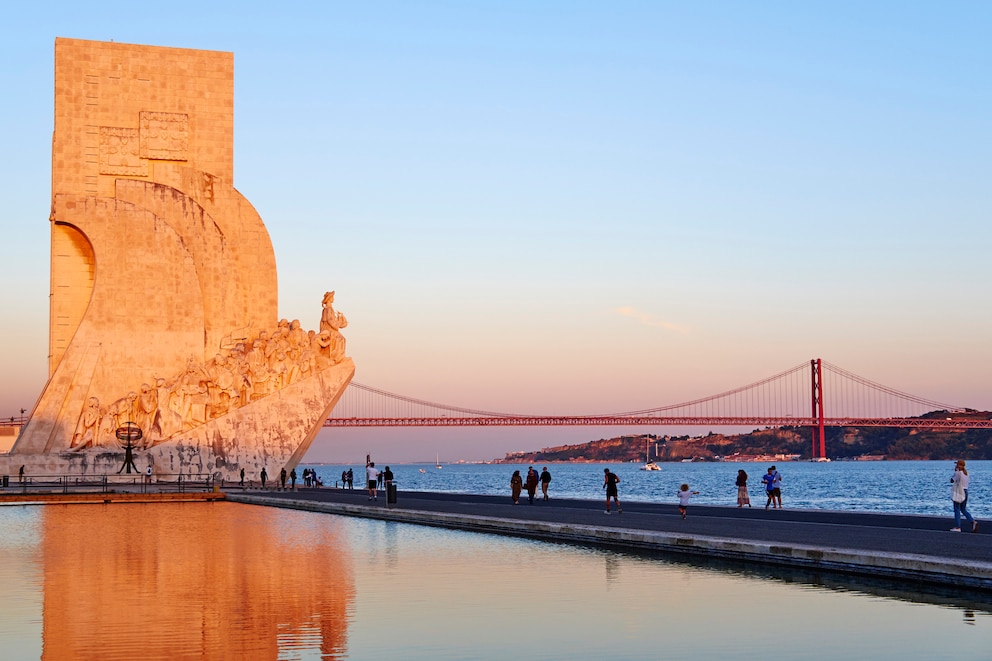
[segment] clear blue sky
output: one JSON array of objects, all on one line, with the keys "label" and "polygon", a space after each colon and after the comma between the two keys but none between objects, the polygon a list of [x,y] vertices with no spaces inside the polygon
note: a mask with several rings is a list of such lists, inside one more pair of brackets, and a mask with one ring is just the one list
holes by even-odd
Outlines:
[{"label": "clear blue sky", "polygon": [[[49,210],[54,38],[66,37],[230,51],[235,54],[235,185],[261,212],[278,257],[281,315],[317,326],[322,292],[332,288],[351,323],[346,333],[360,382],[416,397],[476,408],[523,412],[597,413],[674,403],[725,391],[818,357],[875,381],[939,401],[990,410],[992,195],[992,5],[976,2],[464,2],[192,3],[19,3],[6,9],[0,33],[5,92],[0,117],[5,128],[0,312],[6,339],[0,352],[0,416],[32,406],[46,379]],[[358,460],[369,447],[397,460],[434,457],[487,459],[515,450],[600,437],[596,430],[560,429],[497,434],[477,432],[322,432],[309,458]]]}]

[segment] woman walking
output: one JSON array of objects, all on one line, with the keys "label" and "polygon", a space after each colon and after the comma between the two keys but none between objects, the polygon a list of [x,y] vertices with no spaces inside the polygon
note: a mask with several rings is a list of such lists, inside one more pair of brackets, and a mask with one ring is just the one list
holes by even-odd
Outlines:
[{"label": "woman walking", "polygon": [[519,470],[515,470],[511,478],[510,484],[511,488],[511,497],[514,505],[519,504],[519,498],[523,485],[523,481]]},{"label": "woman walking", "polygon": [[978,523],[967,510],[968,488],[970,480],[966,466],[965,460],[957,460],[955,467],[955,471],[951,478],[952,490],[952,496],[954,515],[954,527],[950,530],[953,532],[961,532],[961,520],[962,514],[970,525],[972,532],[977,532],[978,527]]},{"label": "woman walking", "polygon": [[738,490],[737,501],[739,509],[746,505],[751,508],[747,486],[748,475],[744,470],[740,469],[737,476],[736,483]]}]

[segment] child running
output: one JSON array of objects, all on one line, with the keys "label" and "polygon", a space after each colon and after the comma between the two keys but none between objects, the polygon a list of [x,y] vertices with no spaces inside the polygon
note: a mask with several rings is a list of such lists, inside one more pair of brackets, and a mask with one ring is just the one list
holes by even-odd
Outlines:
[{"label": "child running", "polygon": [[689,484],[682,484],[680,490],[676,493],[679,500],[679,510],[683,519],[685,519],[689,502],[692,495],[698,495],[700,491],[689,491]]}]

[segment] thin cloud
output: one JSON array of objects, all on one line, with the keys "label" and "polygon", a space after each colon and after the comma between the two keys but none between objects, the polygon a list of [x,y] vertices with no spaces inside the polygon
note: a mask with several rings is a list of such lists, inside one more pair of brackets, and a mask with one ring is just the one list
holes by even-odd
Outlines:
[{"label": "thin cloud", "polygon": [[651,327],[656,327],[684,334],[689,333],[689,328],[684,326],[663,320],[630,307],[616,308],[615,312],[621,316],[630,317],[636,319],[640,324]]}]

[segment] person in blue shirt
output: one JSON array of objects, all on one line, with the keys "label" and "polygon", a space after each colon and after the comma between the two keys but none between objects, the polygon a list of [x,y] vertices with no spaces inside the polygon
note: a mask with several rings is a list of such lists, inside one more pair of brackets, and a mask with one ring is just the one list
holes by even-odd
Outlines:
[{"label": "person in blue shirt", "polygon": [[765,508],[767,510],[770,504],[773,508],[782,508],[781,495],[781,485],[782,479],[775,466],[771,466],[766,474],[762,477],[762,481],[765,485],[767,500]]}]

